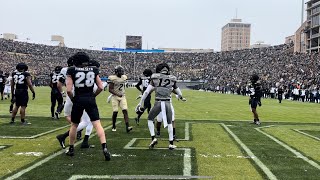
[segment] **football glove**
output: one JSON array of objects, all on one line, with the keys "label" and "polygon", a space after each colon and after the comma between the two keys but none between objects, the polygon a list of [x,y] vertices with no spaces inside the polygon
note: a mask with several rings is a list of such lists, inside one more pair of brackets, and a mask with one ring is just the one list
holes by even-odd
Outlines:
[{"label": "football glove", "polygon": [[253,104],[252,103],[252,99],[250,97],[249,101],[249,105]]},{"label": "football glove", "polygon": [[140,104],[138,104],[135,109],[135,111],[137,114],[142,113],[143,113],[145,109],[144,110],[144,106],[143,108]]}]

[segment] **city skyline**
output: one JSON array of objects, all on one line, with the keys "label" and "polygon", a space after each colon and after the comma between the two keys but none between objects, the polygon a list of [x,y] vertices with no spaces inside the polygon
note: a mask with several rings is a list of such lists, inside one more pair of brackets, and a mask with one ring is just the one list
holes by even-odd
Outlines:
[{"label": "city skyline", "polygon": [[141,0],[131,1],[127,0],[111,1],[91,0],[93,1],[77,0],[62,1],[62,0],[51,1],[28,0],[29,1],[17,0],[6,1],[0,0],[0,3],[5,7],[0,13],[0,34],[5,33],[13,33],[18,35],[19,39],[30,39],[35,42],[42,42],[50,40],[51,35],[62,35],[65,39],[65,44],[69,47],[93,49],[101,49],[101,47],[125,47],[125,39],[126,35],[142,35],[143,49],[160,48],[185,48],[206,49],[210,48],[220,52],[221,46],[221,28],[231,20],[236,17],[242,19],[244,23],[249,23],[252,25],[251,34],[251,45],[260,40],[270,44],[275,45],[284,43],[285,37],[293,34],[300,25],[301,17],[301,0],[284,0],[280,1],[272,0],[267,1],[263,0],[254,1],[250,0],[241,0],[243,1],[230,0],[222,2],[206,0],[197,1],[193,0],[178,0],[172,1],[168,0],[156,1]]}]

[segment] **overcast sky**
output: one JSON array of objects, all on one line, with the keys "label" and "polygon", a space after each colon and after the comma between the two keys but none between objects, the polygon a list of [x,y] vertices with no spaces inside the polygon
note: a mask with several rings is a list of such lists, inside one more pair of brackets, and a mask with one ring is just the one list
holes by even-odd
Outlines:
[{"label": "overcast sky", "polygon": [[35,41],[49,41],[52,34],[64,35],[66,46],[72,47],[101,49],[101,47],[125,47],[125,35],[143,35],[143,48],[157,48],[161,47],[174,48],[212,48],[219,51],[221,47],[221,28],[233,18],[236,16],[236,9],[238,9],[238,18],[243,19],[243,22],[252,24],[251,35],[251,44],[260,41],[274,45],[284,43],[284,38],[294,33],[299,26],[301,21],[301,0],[180,0],[0,0],[0,34],[5,33],[14,33],[23,39],[29,38]]}]

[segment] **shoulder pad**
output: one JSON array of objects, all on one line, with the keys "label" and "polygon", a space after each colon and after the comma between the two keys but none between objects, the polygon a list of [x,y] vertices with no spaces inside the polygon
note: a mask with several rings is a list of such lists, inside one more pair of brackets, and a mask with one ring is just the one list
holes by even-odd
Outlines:
[{"label": "shoulder pad", "polygon": [[152,73],[151,79],[159,78],[160,76],[160,74],[158,73],[154,73],[153,75]]},{"label": "shoulder pad", "polygon": [[115,75],[111,75],[108,77],[108,81],[113,81],[117,78],[116,77]]},{"label": "shoulder pad", "polygon": [[123,80],[127,80],[127,76],[126,75],[122,75],[122,77],[121,77]]},{"label": "shoulder pad", "polygon": [[173,81],[177,81],[177,78],[173,75],[169,75],[169,79]]}]

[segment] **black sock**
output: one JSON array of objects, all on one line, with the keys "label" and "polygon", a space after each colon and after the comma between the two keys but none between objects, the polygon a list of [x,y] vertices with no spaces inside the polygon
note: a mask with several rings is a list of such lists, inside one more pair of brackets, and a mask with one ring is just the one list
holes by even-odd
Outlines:
[{"label": "black sock", "polygon": [[175,128],[173,128],[173,134],[175,137]]},{"label": "black sock", "polygon": [[13,118],[12,116],[11,121],[14,122],[15,120],[14,116]]},{"label": "black sock", "polygon": [[105,150],[103,149],[107,148],[107,144],[105,143],[100,144],[102,145],[102,150]]},{"label": "black sock", "polygon": [[87,144],[89,137],[89,135],[85,135],[83,142],[86,142]]},{"label": "black sock", "polygon": [[66,139],[69,135],[69,131],[68,131],[63,134],[63,138]]},{"label": "black sock", "polygon": [[127,123],[126,121],[126,127],[128,130],[129,125],[128,121]]},{"label": "black sock", "polygon": [[169,141],[170,144],[173,145],[173,141]]},{"label": "black sock", "polygon": [[113,112],[112,118],[113,128],[114,130],[116,127],[116,120],[118,112]]},{"label": "black sock", "polygon": [[154,140],[155,136],[151,136],[151,139]]},{"label": "black sock", "polygon": [[69,151],[73,151],[74,149],[74,145],[69,145]]},{"label": "black sock", "polygon": [[21,122],[24,123],[25,121],[24,117],[22,120],[21,118]]},{"label": "black sock", "polygon": [[157,122],[157,128],[156,126],[157,132],[160,132],[161,125],[162,123],[161,122]]}]

